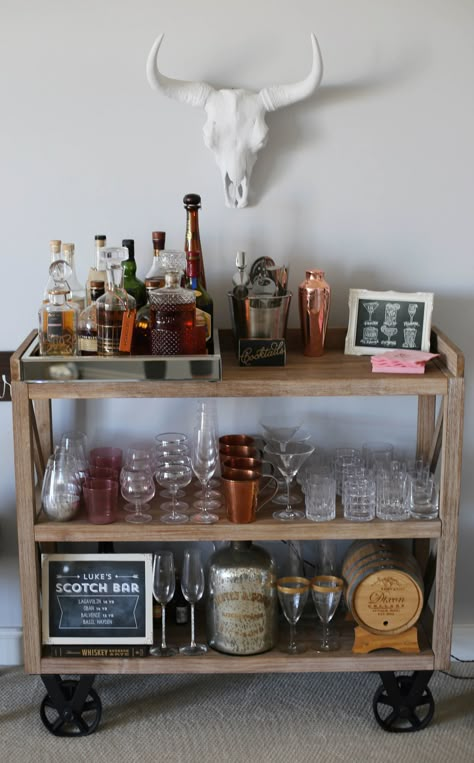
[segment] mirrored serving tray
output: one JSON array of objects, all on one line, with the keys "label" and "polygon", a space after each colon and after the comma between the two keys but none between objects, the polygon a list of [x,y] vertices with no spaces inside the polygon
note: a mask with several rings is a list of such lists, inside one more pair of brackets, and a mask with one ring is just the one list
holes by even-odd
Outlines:
[{"label": "mirrored serving tray", "polygon": [[56,357],[39,356],[39,342],[37,336],[22,356],[20,362],[22,380],[37,383],[81,381],[88,382],[101,381],[219,381],[222,377],[222,365],[218,333],[214,331],[214,355],[150,356],[100,357],[96,356]]}]

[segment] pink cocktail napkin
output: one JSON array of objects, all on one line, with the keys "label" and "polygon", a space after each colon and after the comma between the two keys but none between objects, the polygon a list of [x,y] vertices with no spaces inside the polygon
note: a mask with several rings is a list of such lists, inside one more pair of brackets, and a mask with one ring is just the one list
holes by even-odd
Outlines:
[{"label": "pink cocktail napkin", "polygon": [[371,356],[372,371],[376,373],[423,374],[428,361],[439,356],[437,354],[415,350],[391,350],[377,355]]}]

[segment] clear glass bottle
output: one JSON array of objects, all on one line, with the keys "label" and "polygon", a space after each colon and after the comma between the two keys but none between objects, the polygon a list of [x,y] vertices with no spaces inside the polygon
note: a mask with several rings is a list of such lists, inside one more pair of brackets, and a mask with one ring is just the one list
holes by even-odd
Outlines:
[{"label": "clear glass bottle", "polygon": [[123,265],[124,281],[124,288],[136,301],[137,310],[146,304],[147,297],[145,285],[143,281],[139,279],[136,275],[137,268],[135,258],[134,240],[125,238],[122,242],[122,246],[128,248],[128,259],[124,261]]},{"label": "clear glass bottle", "polygon": [[151,266],[146,275],[146,279],[157,278],[162,280],[158,288],[164,285],[164,270],[161,256],[161,252],[165,249],[166,232],[162,231],[152,231],[153,253],[153,260]]},{"label": "clear glass bottle", "polygon": [[39,326],[38,332],[39,338],[39,351],[41,356],[70,356],[77,355],[77,337],[78,309],[77,305],[68,302],[70,287],[67,279],[71,274],[70,266],[64,260],[56,260],[50,266],[49,272],[54,284],[49,291],[49,304],[43,304],[39,310],[38,316]]},{"label": "clear glass bottle", "polygon": [[102,281],[105,289],[106,275],[106,265],[101,261],[100,250],[106,246],[107,242],[105,234],[96,234],[94,238],[95,244],[95,250],[94,265],[90,267],[86,284],[86,305],[91,305],[91,281]]},{"label": "clear glass bottle", "polygon": [[186,222],[186,228],[184,250],[186,252],[190,251],[199,253],[201,261],[200,265],[201,267],[200,277],[204,288],[207,288],[201,242],[200,238],[199,219],[199,210],[201,207],[201,199],[200,195],[191,193],[184,196],[183,203],[187,213]]},{"label": "clear glass bottle", "polygon": [[97,325],[97,354],[101,356],[118,356],[131,354],[133,331],[136,313],[136,302],[133,296],[129,295],[123,285],[123,268],[120,261],[123,257],[123,248],[108,248],[104,251],[109,255],[107,263],[107,281],[106,290],[103,296],[97,299],[96,303]]},{"label": "clear glass bottle", "polygon": [[88,356],[97,355],[97,319],[96,300],[105,294],[105,282],[101,280],[94,280],[89,283],[90,291],[90,304],[80,313],[78,321],[78,350],[80,355]]},{"label": "clear glass bottle", "polygon": [[[61,258],[61,240],[51,240],[49,245],[50,249],[50,265],[54,262]],[[50,289],[54,288],[55,283],[53,278],[50,274],[43,293],[43,303],[48,305],[49,301],[49,295]]]},{"label": "clear glass bottle", "polygon": [[196,302],[194,292],[181,286],[181,280],[186,261],[184,252],[168,250],[162,254],[165,264],[165,286],[150,293],[151,354],[156,355],[177,355],[194,353]]},{"label": "clear glass bottle", "polygon": [[80,310],[84,309],[85,305],[85,288],[80,282],[76,274],[75,265],[75,245],[72,243],[63,243],[61,247],[61,258],[67,262],[71,269],[71,274],[68,280],[70,291],[70,301],[71,301],[77,304]]}]

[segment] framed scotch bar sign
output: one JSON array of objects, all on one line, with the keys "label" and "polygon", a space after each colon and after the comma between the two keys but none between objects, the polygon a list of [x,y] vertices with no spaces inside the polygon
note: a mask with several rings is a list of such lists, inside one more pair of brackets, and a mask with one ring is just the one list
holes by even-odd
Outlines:
[{"label": "framed scotch bar sign", "polygon": [[43,644],[153,644],[152,607],[152,554],[44,554],[42,558],[42,620]]}]

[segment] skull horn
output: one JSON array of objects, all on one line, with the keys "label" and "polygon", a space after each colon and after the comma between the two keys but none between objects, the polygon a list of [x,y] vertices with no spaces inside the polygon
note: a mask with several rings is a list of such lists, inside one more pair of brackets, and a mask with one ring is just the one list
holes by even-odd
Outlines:
[{"label": "skull horn", "polygon": [[165,34],[161,34],[156,39],[149,54],[147,61],[147,78],[152,88],[162,91],[166,95],[183,103],[198,107],[204,107],[209,96],[214,90],[209,84],[202,82],[183,81],[167,77],[160,73],[157,63],[158,52]]},{"label": "skull horn", "polygon": [[311,32],[311,39],[313,56],[312,67],[311,71],[307,77],[301,81],[291,84],[285,84],[272,86],[262,89],[259,94],[267,111],[274,111],[282,107],[290,105],[306,98],[311,95],[320,83],[323,72],[323,65],[321,53],[315,35]]}]

